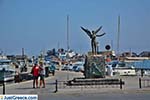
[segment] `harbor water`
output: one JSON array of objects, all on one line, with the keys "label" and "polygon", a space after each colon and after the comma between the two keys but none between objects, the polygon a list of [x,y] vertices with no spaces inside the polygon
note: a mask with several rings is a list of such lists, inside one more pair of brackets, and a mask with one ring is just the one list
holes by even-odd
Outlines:
[{"label": "harbor water", "polygon": [[130,63],[136,68],[139,69],[145,69],[150,70],[150,60],[143,60],[141,61],[135,61]]}]

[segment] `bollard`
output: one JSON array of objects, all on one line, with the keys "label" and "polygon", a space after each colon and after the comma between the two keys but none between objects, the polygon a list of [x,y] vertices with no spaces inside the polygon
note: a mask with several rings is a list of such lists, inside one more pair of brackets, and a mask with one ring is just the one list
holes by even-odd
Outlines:
[{"label": "bollard", "polygon": [[139,88],[141,89],[142,88],[141,83],[141,78],[139,78]]},{"label": "bollard", "polygon": [[5,82],[3,80],[3,94],[5,94]]},{"label": "bollard", "polygon": [[55,86],[55,92],[54,90],[55,93],[58,92],[58,81],[56,79]]},{"label": "bollard", "polygon": [[5,94],[5,68],[2,69],[3,73],[3,82],[2,80],[3,86],[3,94]]},{"label": "bollard", "polygon": [[141,69],[141,77],[143,77],[144,73],[144,69]]},{"label": "bollard", "polygon": [[120,79],[120,89],[122,89],[122,83],[123,85],[122,79]]}]

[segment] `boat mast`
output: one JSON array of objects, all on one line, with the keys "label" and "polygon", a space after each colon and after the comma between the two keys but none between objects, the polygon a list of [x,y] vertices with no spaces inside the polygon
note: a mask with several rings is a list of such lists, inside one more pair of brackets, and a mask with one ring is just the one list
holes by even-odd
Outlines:
[{"label": "boat mast", "polygon": [[67,50],[68,52],[70,48],[69,45],[69,15],[67,15]]},{"label": "boat mast", "polygon": [[120,45],[120,14],[118,17],[118,29],[117,42],[117,53],[119,57],[119,53],[120,51],[119,52],[120,47],[119,49]]}]

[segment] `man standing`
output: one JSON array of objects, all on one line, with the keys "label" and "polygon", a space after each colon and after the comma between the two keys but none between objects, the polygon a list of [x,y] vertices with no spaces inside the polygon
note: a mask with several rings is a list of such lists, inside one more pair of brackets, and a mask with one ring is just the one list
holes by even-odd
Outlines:
[{"label": "man standing", "polygon": [[52,72],[53,77],[55,74],[55,70],[56,68],[54,64],[52,64],[50,69]]},{"label": "man standing", "polygon": [[38,67],[37,62],[33,67],[31,72],[33,76],[33,88],[35,88],[35,84],[37,89],[38,87],[38,83],[39,71],[39,65]]}]

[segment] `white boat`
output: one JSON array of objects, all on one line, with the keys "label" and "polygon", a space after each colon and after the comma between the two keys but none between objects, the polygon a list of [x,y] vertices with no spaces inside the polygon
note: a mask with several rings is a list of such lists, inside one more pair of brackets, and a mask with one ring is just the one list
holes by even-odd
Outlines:
[{"label": "white boat", "polygon": [[15,70],[13,67],[12,65],[11,67],[11,60],[2,59],[1,61],[0,59],[0,81],[9,81],[14,80]]},{"label": "white boat", "polygon": [[136,75],[136,72],[134,67],[128,63],[124,62],[118,62],[120,63],[116,64],[116,66],[113,66],[113,72],[114,76],[115,74],[122,75]]}]

